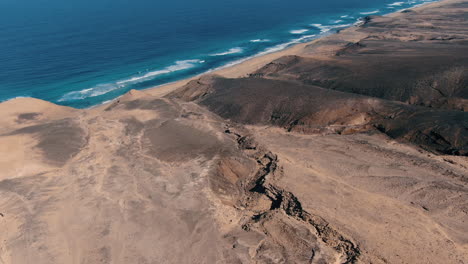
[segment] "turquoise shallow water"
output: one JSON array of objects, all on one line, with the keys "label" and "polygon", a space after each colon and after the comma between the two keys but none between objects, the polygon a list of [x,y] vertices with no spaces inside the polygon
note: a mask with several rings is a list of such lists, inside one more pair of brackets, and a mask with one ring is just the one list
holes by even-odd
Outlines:
[{"label": "turquoise shallow water", "polygon": [[378,15],[393,12],[427,2],[423,0],[400,1],[392,0],[329,0],[325,1],[307,0],[247,0],[225,1],[203,0],[194,1],[184,0],[163,1],[143,0],[130,1],[126,0],[72,0],[68,1],[54,0],[2,0],[0,4],[1,13],[0,20],[0,101],[21,96],[34,97],[73,107],[86,108],[116,98],[131,89],[143,89],[185,78],[227,65],[234,64],[247,58],[280,50],[296,43],[304,42],[354,24],[361,17],[372,14]]}]

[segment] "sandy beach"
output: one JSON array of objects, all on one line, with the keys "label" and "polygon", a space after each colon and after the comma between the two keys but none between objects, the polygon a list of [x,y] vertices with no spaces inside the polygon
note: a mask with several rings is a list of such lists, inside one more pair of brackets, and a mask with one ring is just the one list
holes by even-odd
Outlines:
[{"label": "sandy beach", "polygon": [[[280,51],[254,57],[232,66],[226,66],[221,69],[195,76],[190,78],[144,90],[146,92],[155,96],[162,96],[188,83],[189,81],[197,79],[204,75],[213,74],[222,76],[228,78],[236,78],[245,77],[259,69],[265,65],[281,57],[291,55],[313,56],[316,57],[330,55],[330,50],[323,50],[315,51],[314,54],[309,54],[304,52],[304,48],[315,43],[319,43],[328,38],[332,39],[338,37],[334,34],[325,34],[325,35],[317,39],[304,43],[295,44],[285,49]],[[340,31],[340,38],[344,41],[355,42],[362,38],[362,34],[356,33],[357,25],[341,30]],[[410,9],[415,11],[422,10],[426,8],[435,8],[444,3],[438,2],[431,2]],[[384,16],[397,17],[401,15],[401,11],[395,12]],[[327,47],[332,50],[337,47]]]}]

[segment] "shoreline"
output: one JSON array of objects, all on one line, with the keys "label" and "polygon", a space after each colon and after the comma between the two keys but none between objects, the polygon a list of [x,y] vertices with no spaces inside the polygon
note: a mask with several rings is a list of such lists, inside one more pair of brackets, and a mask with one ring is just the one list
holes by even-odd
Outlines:
[{"label": "shoreline", "polygon": [[[360,22],[367,15],[362,15],[353,25],[340,29],[336,32],[325,32],[317,35],[317,37],[307,42],[299,42],[293,43],[298,40],[294,40],[278,45],[286,45],[287,47],[283,49],[264,54],[266,51],[230,62],[225,65],[179,80],[151,87],[137,90],[150,95],[161,97],[181,87],[191,81],[206,75],[219,75],[228,78],[234,78],[245,77],[249,74],[259,69],[269,63],[281,57],[289,55],[302,55],[306,56],[303,51],[305,47],[327,39],[336,35],[346,33],[356,33],[357,28],[359,30]],[[437,0],[418,4],[412,7],[395,10],[394,12],[375,16],[398,16],[402,11],[426,8],[436,5],[449,0]],[[79,109],[92,109],[111,104],[132,90],[114,98],[92,106]],[[26,96],[17,96],[0,102],[0,104],[19,98],[35,98]],[[71,107],[53,102],[51,103],[62,106]],[[314,57],[318,54],[307,54]],[[353,42],[353,36],[348,36]],[[373,14],[368,15],[373,17]],[[359,42],[359,39],[354,40]],[[43,100],[49,102],[51,101]]]},{"label": "shoreline", "polygon": [[[289,55],[300,55],[302,50],[307,46],[334,36],[338,34],[344,33],[358,29],[360,25],[359,20],[367,16],[363,16],[353,25],[342,29],[337,32],[320,35],[313,40],[301,43],[296,43],[281,50],[266,54],[256,55],[242,59],[241,62],[233,65],[226,65],[188,78],[140,90],[153,96],[163,96],[181,87],[191,81],[206,75],[219,75],[228,78],[236,78],[245,77],[249,74],[271,62],[281,57]],[[393,17],[398,15],[405,10],[411,10],[427,8],[433,5],[436,5],[449,0],[437,0],[429,2],[418,4],[412,7],[395,10],[396,11],[382,15]],[[118,97],[106,103],[109,103],[121,97]],[[98,107],[105,104],[101,104],[90,108]]]},{"label": "shoreline", "polygon": [[[290,47],[284,50],[244,61],[240,64],[201,74],[202,70],[142,86],[131,86],[103,97],[89,98],[75,108],[33,98],[18,98],[0,104],[0,233],[0,258],[4,264],[86,263],[104,262],[117,264],[162,262],[171,264],[214,263],[224,264],[270,262],[301,263],[426,263],[468,264],[468,84],[468,0],[443,0],[414,10],[366,18],[361,25]],[[202,69],[206,72],[222,64],[207,64]]]}]

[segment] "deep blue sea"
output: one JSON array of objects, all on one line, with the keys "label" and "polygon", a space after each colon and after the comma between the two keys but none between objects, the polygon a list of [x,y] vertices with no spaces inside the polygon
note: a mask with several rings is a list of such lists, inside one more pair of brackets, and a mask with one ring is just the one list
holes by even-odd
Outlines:
[{"label": "deep blue sea", "polygon": [[280,50],[296,43],[304,42],[354,24],[359,18],[372,14],[376,15],[389,13],[423,3],[428,0],[287,0],[172,0],[168,1],[156,0],[0,0],[0,101],[21,96],[39,98],[63,105],[85,108],[116,98],[131,89],[144,89],[185,78],[238,62],[246,58]]}]

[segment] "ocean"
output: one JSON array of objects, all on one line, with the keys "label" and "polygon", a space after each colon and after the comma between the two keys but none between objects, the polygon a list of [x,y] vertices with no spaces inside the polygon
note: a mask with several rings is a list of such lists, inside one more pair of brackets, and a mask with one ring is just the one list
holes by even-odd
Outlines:
[{"label": "ocean", "polygon": [[76,108],[87,108],[113,99],[132,89],[144,89],[175,81],[239,62],[248,58],[280,50],[294,44],[308,41],[352,25],[365,15],[381,15],[428,2],[424,0],[398,1],[392,0],[329,0],[325,1],[309,0],[226,0],[174,0],[170,1],[148,0],[34,0],[0,0],[0,85],[0,101],[18,97],[33,97]]}]

